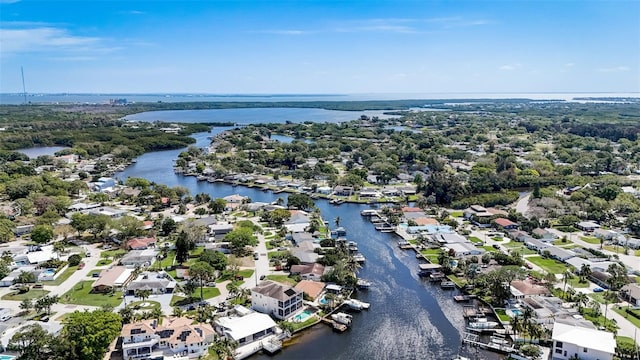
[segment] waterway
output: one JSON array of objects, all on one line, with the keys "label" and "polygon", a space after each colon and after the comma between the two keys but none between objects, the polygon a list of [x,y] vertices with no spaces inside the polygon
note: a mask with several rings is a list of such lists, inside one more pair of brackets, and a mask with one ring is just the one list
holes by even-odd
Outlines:
[{"label": "waterway", "polygon": [[43,155],[49,155],[53,156],[57,152],[64,149],[68,147],[60,146],[46,146],[44,147],[38,147],[19,149],[14,151],[26,154],[30,158],[36,158]]},{"label": "waterway", "polygon": [[[371,289],[358,292],[358,298],[371,304],[370,310],[355,314],[352,329],[342,334],[332,332],[328,326],[320,324],[296,337],[291,345],[273,357],[280,360],[303,359],[449,359],[460,351],[461,337],[465,325],[462,313],[462,307],[453,301],[454,291],[446,291],[419,278],[416,271],[418,262],[413,252],[398,249],[396,235],[377,232],[369,221],[360,215],[360,211],[368,206],[353,204],[332,205],[323,199],[315,202],[325,219],[332,223],[336,217],[340,217],[341,223],[348,231],[347,238],[358,243],[359,251],[368,259],[358,275],[373,282]],[[136,162],[115,176],[123,181],[127,177],[142,177],[154,182],[172,186],[179,185],[188,188],[192,195],[203,192],[215,198],[237,193],[249,197],[254,201],[271,202],[285,195],[221,183],[198,182],[195,177],[186,177],[172,173],[172,164],[181,150],[150,152],[139,157]],[[206,146],[209,142],[208,137],[225,130],[227,128],[214,128],[211,133],[199,133],[194,135],[197,146]],[[493,354],[481,353],[481,359],[496,359],[501,358]],[[257,354],[250,359],[266,359],[270,356]]]}]

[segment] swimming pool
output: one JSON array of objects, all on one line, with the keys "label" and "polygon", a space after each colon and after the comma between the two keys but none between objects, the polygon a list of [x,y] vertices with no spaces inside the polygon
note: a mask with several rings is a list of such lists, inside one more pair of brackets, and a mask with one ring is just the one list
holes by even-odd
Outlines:
[{"label": "swimming pool", "polygon": [[[49,268],[45,270],[44,273],[49,274],[55,274],[55,269],[51,268]],[[0,358],[0,360],[2,360],[2,358]]]},{"label": "swimming pool", "polygon": [[510,309],[511,313],[515,316],[518,317],[516,316],[520,316],[524,313],[519,309]]},{"label": "swimming pool", "polygon": [[0,355],[0,360],[11,360],[15,359],[15,356],[4,355]]},{"label": "swimming pool", "polygon": [[318,302],[319,304],[326,305],[328,302],[329,301],[324,298],[326,297],[323,297],[319,299]]},{"label": "swimming pool", "polygon": [[308,310],[310,309],[305,309],[304,311],[298,314],[297,314],[293,317],[293,321],[296,322],[303,322],[305,321],[314,314],[314,311]]}]

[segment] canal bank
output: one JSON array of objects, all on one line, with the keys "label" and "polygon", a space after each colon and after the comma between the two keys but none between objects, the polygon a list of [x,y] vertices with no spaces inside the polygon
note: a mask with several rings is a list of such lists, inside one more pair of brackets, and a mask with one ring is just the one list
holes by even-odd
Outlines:
[{"label": "canal bank", "polygon": [[[325,200],[317,200],[316,203],[325,219],[332,223],[336,217],[340,217],[341,223],[348,231],[347,238],[357,242],[359,251],[368,259],[358,275],[372,282],[370,289],[356,294],[360,300],[370,303],[372,310],[364,314],[354,314],[353,324],[350,330],[340,334],[333,332],[328,326],[320,324],[295,337],[289,346],[273,357],[279,359],[362,359],[374,358],[383,359],[449,359],[459,352],[465,324],[461,306],[453,301],[453,291],[445,291],[419,278],[417,274],[418,261],[413,253],[401,250],[397,245],[398,237],[393,234],[377,232],[367,219],[360,215],[361,210],[368,209],[367,205],[350,204],[334,205]],[[271,202],[288,195],[269,192],[221,183],[198,182],[195,177],[184,177],[173,172],[173,162],[183,149],[148,153],[139,157],[136,162],[115,176],[123,181],[128,177],[142,177],[154,182],[172,186],[185,186],[193,195],[206,192],[215,198],[237,193],[249,197],[254,201]],[[211,133],[195,133],[196,146],[203,147],[208,145],[208,138],[228,128],[214,128]],[[501,357],[493,354],[482,354],[481,359],[497,359]],[[262,359],[270,356],[257,354],[250,359]]]}]

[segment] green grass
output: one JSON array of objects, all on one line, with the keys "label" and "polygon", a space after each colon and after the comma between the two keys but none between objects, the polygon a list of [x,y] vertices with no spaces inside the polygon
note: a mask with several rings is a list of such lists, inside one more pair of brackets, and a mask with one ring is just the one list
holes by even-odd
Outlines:
[{"label": "green grass", "polygon": [[463,217],[464,214],[463,211],[453,211],[455,212],[451,212],[450,215],[451,216],[455,218]]},{"label": "green grass", "polygon": [[[610,304],[612,303],[612,299],[610,298],[608,302],[605,299],[605,294],[609,294],[608,290],[603,292],[596,293],[592,293],[588,294],[589,297],[593,299],[597,302],[603,304],[607,303]],[[610,295],[608,295],[612,297],[614,296]]]},{"label": "green grass", "polygon": [[90,271],[87,275],[89,277],[93,277],[93,276],[94,273],[101,274],[99,273],[103,270],[94,270]]},{"label": "green grass", "polygon": [[451,274],[451,275],[446,276],[459,287],[463,287],[466,285],[467,281],[458,277],[455,275]]},{"label": "green grass", "polygon": [[581,240],[586,242],[590,244],[600,244],[600,239],[599,239],[595,237],[580,237]]},{"label": "green grass", "polygon": [[173,306],[178,302],[182,300],[186,299],[186,297],[179,296],[174,294],[170,302],[170,306]]},{"label": "green grass", "polygon": [[499,250],[494,248],[491,246],[480,246],[478,247],[484,249],[488,252],[498,252]]},{"label": "green grass", "polygon": [[271,241],[266,241],[265,245],[266,245],[267,250],[271,250],[275,248],[272,243]]},{"label": "green grass", "polygon": [[108,306],[117,307],[122,301],[122,292],[117,292],[110,294],[91,293],[93,281],[89,280],[80,282],[61,297],[61,303],[74,304],[80,305],[95,306],[99,307],[104,306]]},{"label": "green grass", "polygon": [[512,241],[502,244],[502,246],[512,249],[510,248],[520,248],[525,247],[522,243],[514,241]]},{"label": "green grass", "polygon": [[[617,313],[628,320],[629,321],[637,327],[640,328],[640,319],[637,318],[631,315],[626,312],[627,307],[621,307],[615,306],[611,309]],[[634,314],[640,315],[640,310],[631,310]]]},{"label": "green grass", "polygon": [[244,277],[242,278],[247,278],[252,276],[254,272],[254,270],[250,269],[246,269],[244,270],[240,270],[238,273],[238,275]]},{"label": "green grass", "polygon": [[520,253],[522,255],[532,255],[537,254],[537,252],[528,248],[524,246],[519,246],[521,247],[511,247],[510,246],[509,251],[516,251]]},{"label": "green grass", "polygon": [[561,274],[567,269],[566,265],[560,262],[553,259],[547,258],[543,258],[540,256],[532,256],[525,259],[529,261],[542,268],[548,272],[556,274]]},{"label": "green grass", "polygon": [[61,284],[71,276],[78,268],[78,266],[70,266],[66,269],[65,269],[63,273],[59,275],[56,279],[52,281],[48,281],[43,283],[45,285],[54,285],[56,286]]},{"label": "green grass", "polygon": [[[203,287],[203,298],[204,300],[212,298],[220,295],[220,290],[216,287]],[[199,299],[200,297],[200,288],[198,287],[194,293],[193,292],[192,296]],[[173,298],[172,301],[173,303]]]},{"label": "green grass", "polygon": [[267,279],[277,282],[285,284],[292,286],[294,286],[298,283],[294,280],[296,279],[291,278],[286,275],[267,275],[266,278]]},{"label": "green grass", "polygon": [[160,265],[163,269],[169,267],[173,265],[173,263],[175,256],[176,253],[175,250],[172,250],[167,253],[167,257],[165,258],[160,261]]},{"label": "green grass", "polygon": [[32,289],[26,293],[20,294],[16,291],[5,295],[1,297],[2,300],[6,300],[21,301],[25,299],[34,299],[42,297],[48,294],[49,291],[41,289]]},{"label": "green grass", "polygon": [[470,236],[469,238],[468,236],[469,241],[473,242],[471,243],[476,243],[480,244],[484,243],[482,242],[484,241],[479,238],[474,236]]},{"label": "green grass", "polygon": [[200,256],[204,250],[204,247],[201,247],[199,246],[189,252],[189,257],[196,258]]},{"label": "green grass", "polygon": [[496,308],[495,311],[498,318],[501,322],[508,322],[510,321],[510,317],[506,314],[505,309],[500,308]]},{"label": "green grass", "polygon": [[276,258],[282,258],[286,257],[289,253],[289,251],[271,251],[273,252],[268,252],[268,257],[269,259]]},{"label": "green grass", "polygon": [[564,245],[572,244],[572,242],[568,240],[568,239],[564,241],[561,239],[557,239],[553,241],[552,244],[555,245],[559,246]]},{"label": "green grass", "polygon": [[104,259],[99,260],[96,266],[103,266],[111,264],[114,261],[111,259],[104,258]]},{"label": "green grass", "polygon": [[581,282],[580,283],[580,278],[577,276],[575,276],[569,280],[568,283],[570,285],[574,288],[587,288],[589,285],[589,281]]},{"label": "green grass", "polygon": [[610,319],[605,319],[604,314],[597,317],[593,316],[593,311],[589,308],[584,308],[582,314],[585,319],[593,323],[597,326],[605,326],[606,330],[610,332],[614,332],[618,328],[616,324]]},{"label": "green grass", "polygon": [[293,322],[293,330],[294,332],[299,330],[316,323],[319,321],[318,319],[312,316],[303,322]]},{"label": "green grass", "polygon": [[122,249],[115,249],[113,250],[103,251],[100,256],[103,258],[112,257],[110,258],[116,257],[120,255],[123,255],[127,253],[127,251]]}]

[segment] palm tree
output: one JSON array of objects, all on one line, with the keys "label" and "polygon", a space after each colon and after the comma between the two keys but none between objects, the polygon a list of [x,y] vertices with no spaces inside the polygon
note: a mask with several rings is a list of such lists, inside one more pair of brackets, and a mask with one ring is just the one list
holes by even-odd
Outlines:
[{"label": "palm tree", "polygon": [[25,299],[20,303],[19,307],[27,313],[33,308],[33,303],[31,299]]},{"label": "palm tree", "polygon": [[182,308],[175,306],[177,307],[173,307],[173,311],[172,315],[176,317],[182,317],[184,314],[184,310]]},{"label": "palm tree", "polygon": [[574,297],[574,301],[577,303],[578,307],[578,311],[581,313],[584,306],[586,306],[589,300],[588,296],[584,293],[579,293]]},{"label": "palm tree", "polygon": [[564,286],[563,291],[566,297],[566,290],[567,282],[573,277],[571,271],[567,269],[568,270],[565,270],[563,274],[562,274]]},{"label": "palm tree", "polygon": [[574,297],[574,295],[576,295],[576,290],[570,287],[565,294],[566,294],[567,300],[567,301],[572,302]]},{"label": "palm tree", "polygon": [[517,342],[517,333],[522,330],[522,320],[520,317],[516,316],[510,320],[510,324],[513,331],[513,339],[514,343]]},{"label": "palm tree", "polygon": [[586,264],[583,264],[581,267],[580,272],[581,282],[586,282],[586,279],[591,275],[592,271],[590,266]]},{"label": "palm tree", "polygon": [[162,318],[163,314],[162,310],[158,307],[154,307],[151,311],[151,313],[150,313],[153,319],[157,320],[159,323],[161,316]]},{"label": "palm tree", "polygon": [[149,297],[151,294],[151,290],[147,289],[140,289],[135,291],[135,295],[140,298],[143,303],[145,302],[145,299],[149,298]]}]

